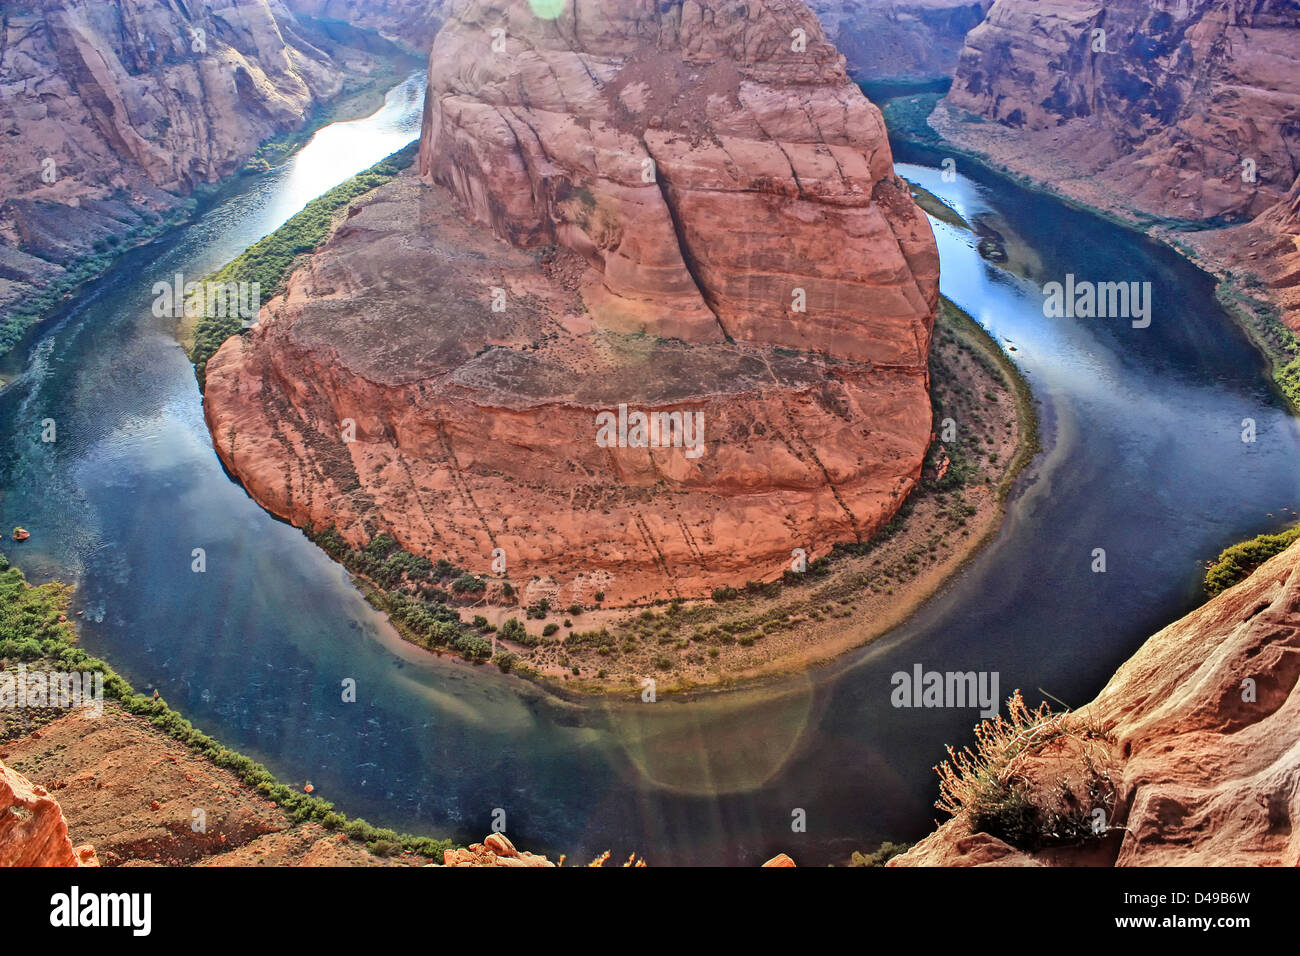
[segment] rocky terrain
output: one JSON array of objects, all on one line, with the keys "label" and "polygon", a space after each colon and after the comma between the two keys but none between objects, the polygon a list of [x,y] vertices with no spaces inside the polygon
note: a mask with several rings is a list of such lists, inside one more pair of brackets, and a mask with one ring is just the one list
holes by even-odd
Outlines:
[{"label": "rocky terrain", "polygon": [[[1154,4],[1141,0],[997,0],[985,21],[968,35],[951,91],[930,122],[946,138],[1081,201],[1161,231],[1209,256],[1209,264],[1235,266],[1260,275],[1289,310],[1288,323],[1298,328],[1295,194],[1300,185],[1300,9],[1288,0],[1192,0]],[[1228,233],[1188,231],[1247,223],[1250,227]]]},{"label": "rocky terrain", "polygon": [[7,314],[91,257],[101,257],[156,232],[164,217],[195,187],[216,182],[239,169],[267,138],[301,127],[315,108],[379,68],[381,54],[370,39],[349,46],[355,32],[327,29],[293,15],[279,0],[219,0],[192,7],[155,0],[39,0],[5,6],[0,15],[0,210],[0,307]]},{"label": "rocky terrain", "polygon": [[[298,823],[231,773],[110,702],[101,717],[90,719],[77,715],[64,716],[18,739],[0,743],[0,865],[72,866],[79,865],[132,866],[430,866],[426,858],[403,851],[381,857],[359,843],[314,823]],[[517,850],[503,834],[491,834],[480,844],[447,851],[440,863],[452,866],[554,866],[545,857]]]},{"label": "rocky terrain", "polygon": [[[889,865],[1038,865],[1111,864],[1119,866],[1294,866],[1300,863],[1300,838],[1294,824],[1300,813],[1300,751],[1295,734],[1300,712],[1300,544],[1269,560],[1249,578],[1153,636],[1115,675],[1095,700],[1076,712],[1076,721],[1102,731],[1088,753],[1059,739],[1031,748],[1007,770],[1007,778],[1028,782],[1034,804],[1047,807],[1057,799],[1063,784],[1103,769],[1115,795],[1104,840],[1085,840],[1027,853],[990,834],[972,832],[969,819],[959,815]],[[1089,817],[1086,801],[1075,809]]]},{"label": "rocky terrain", "polygon": [[0,763],[0,867],[27,866],[76,866],[97,865],[94,849],[88,846],[74,848],[69,838],[67,825],[59,806],[45,788],[33,784],[26,777]]},{"label": "rocky terrain", "polygon": [[[612,604],[706,593],[717,585],[780,576],[796,547],[820,556],[837,540],[861,541],[892,516],[918,479],[930,435],[927,359],[937,294],[938,257],[928,223],[896,176],[879,111],[859,93],[808,7],[794,1],[578,5],[547,21],[522,0],[459,6],[433,47],[418,179],[408,176],[365,197],[263,313],[253,333],[228,341],[206,367],[206,413],[218,453],[260,503],[298,525],[335,526],[354,545],[387,530],[408,550],[486,573],[497,548],[514,582],[551,581],[569,604],[602,592]],[[598,440],[598,414],[666,413],[703,432],[655,444]]]},{"label": "rocky terrain", "polygon": [[827,36],[845,56],[855,78],[872,81],[925,81],[952,77],[967,33],[981,22],[993,0],[810,0],[809,4],[817,15]]}]

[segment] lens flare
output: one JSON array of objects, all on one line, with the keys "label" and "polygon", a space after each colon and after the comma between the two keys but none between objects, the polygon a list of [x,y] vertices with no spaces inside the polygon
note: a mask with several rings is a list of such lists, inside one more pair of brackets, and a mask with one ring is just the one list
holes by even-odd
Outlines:
[{"label": "lens flare", "polygon": [[556,19],[563,11],[567,0],[528,0],[533,13],[540,18],[550,20]]}]

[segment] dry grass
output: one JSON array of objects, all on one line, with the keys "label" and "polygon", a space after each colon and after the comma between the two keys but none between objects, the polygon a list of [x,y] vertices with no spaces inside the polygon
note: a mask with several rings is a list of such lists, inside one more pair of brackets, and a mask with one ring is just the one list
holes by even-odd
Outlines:
[{"label": "dry grass", "polygon": [[1007,702],[1007,715],[983,721],[975,727],[976,745],[957,751],[948,746],[949,759],[935,768],[940,778],[940,796],[935,806],[955,817],[966,815],[973,831],[990,833],[1021,849],[1032,850],[1045,846],[1101,838],[1112,830],[1117,793],[1110,774],[1110,739],[1100,726],[1068,711],[1054,714],[1045,702],[1031,711],[1018,689]]}]

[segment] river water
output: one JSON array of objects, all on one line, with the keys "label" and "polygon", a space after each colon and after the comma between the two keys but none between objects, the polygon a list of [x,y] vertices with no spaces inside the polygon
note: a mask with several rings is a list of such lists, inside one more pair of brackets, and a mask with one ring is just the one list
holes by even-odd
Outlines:
[{"label": "river water", "polygon": [[[1296,467],[1300,432],[1268,390],[1261,361],[1215,303],[1211,281],[1164,247],[976,170],[944,182],[937,156],[914,152],[899,170],[1004,235],[1016,272],[987,264],[967,232],[937,223],[945,291],[1013,350],[1041,403],[1045,449],[1021,478],[998,538],[905,627],[834,665],[781,681],[686,701],[565,703],[492,669],[434,657],[401,642],[334,564],[294,529],[267,516],[225,473],[211,448],[191,367],[166,321],[151,315],[153,282],[200,277],[273,229],[310,199],[418,135],[423,79],[413,76],[371,118],[325,128],[286,165],[236,190],[187,229],[128,256],[1,370],[16,378],[0,395],[0,528],[23,523],[34,538],[7,551],[32,578],[75,581],[84,643],[144,691],[157,690],[201,729],[370,822],[437,836],[480,839],[503,810],[508,833],[525,847],[572,857],[639,851],[654,864],[755,863],[782,849],[802,863],[830,863],[885,839],[916,839],[930,828],[943,743],[967,741],[975,710],[899,710],[890,706],[891,674],[913,668],[997,671],[1003,696],[1020,686],[1036,701],[1038,687],[1074,705],[1090,698],[1145,636],[1196,604],[1201,563],[1230,541],[1277,526],[1300,501]],[[1070,272],[1087,279],[1151,281],[1155,306],[1150,328],[1135,329],[1125,320],[1044,319],[1039,285]],[[357,681],[358,702],[343,704],[340,686],[347,677]],[[1244,418],[1256,420],[1257,442],[1239,440]],[[191,551],[206,549],[206,573],[191,571]],[[1095,548],[1107,551],[1107,573],[1091,571]],[[44,420],[56,422],[57,442],[40,441]]]}]

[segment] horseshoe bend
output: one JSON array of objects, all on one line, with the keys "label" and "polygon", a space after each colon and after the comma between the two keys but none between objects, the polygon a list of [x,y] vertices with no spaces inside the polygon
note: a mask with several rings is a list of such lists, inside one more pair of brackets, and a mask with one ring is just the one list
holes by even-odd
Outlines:
[{"label": "horseshoe bend", "polygon": [[432,50],[417,164],[353,203],[326,241],[294,271],[248,333],[230,338],[206,365],[205,415],[221,460],[262,506],[298,526],[333,529],[353,548],[385,533],[412,554],[457,565],[526,590],[545,584],[564,603],[622,605],[706,595],[718,588],[781,577],[797,549],[815,559],[842,542],[864,542],[891,519],[918,483],[932,435],[929,356],[938,299],[938,257],[931,227],[898,177],[880,113],[848,78],[841,58],[804,4],[785,0],[581,4],[555,21],[536,16],[524,0],[467,4],[440,31]]}]

